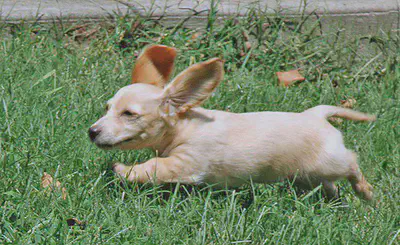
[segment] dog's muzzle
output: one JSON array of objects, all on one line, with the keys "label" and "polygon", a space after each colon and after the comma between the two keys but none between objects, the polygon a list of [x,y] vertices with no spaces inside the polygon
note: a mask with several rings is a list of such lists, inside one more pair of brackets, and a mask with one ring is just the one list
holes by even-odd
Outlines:
[{"label": "dog's muzzle", "polygon": [[91,129],[90,127],[88,133],[91,141],[94,142],[96,138],[101,132],[101,130],[95,127],[91,127]]}]

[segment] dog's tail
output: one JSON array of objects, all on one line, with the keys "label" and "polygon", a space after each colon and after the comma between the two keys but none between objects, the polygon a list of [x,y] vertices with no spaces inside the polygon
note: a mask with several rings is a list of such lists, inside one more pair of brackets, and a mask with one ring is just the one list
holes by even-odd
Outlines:
[{"label": "dog's tail", "polygon": [[306,113],[310,113],[320,117],[326,118],[333,117],[339,117],[351,120],[360,121],[374,121],[376,120],[376,116],[356,111],[353,110],[340,107],[325,105],[320,105],[309,109],[304,112]]}]

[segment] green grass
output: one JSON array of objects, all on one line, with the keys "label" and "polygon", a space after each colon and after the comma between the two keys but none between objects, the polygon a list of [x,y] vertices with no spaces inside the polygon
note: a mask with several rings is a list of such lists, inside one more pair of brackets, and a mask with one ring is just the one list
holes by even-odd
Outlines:
[{"label": "green grass", "polygon": [[[399,125],[400,111],[399,68],[398,61],[400,39],[394,35],[344,38],[342,33],[320,33],[317,25],[308,25],[301,28],[299,24],[254,13],[239,21],[227,20],[222,26],[214,25],[211,13],[207,32],[203,32],[199,38],[192,39],[193,30],[181,28],[165,28],[152,22],[139,19],[135,22],[122,17],[115,22],[105,25],[91,25],[86,28],[99,28],[95,35],[87,38],[65,25],[15,25],[0,32],[0,56],[0,243],[25,244],[29,243],[46,244],[225,244],[233,243],[256,244],[398,244],[400,227],[400,166]],[[148,43],[160,43],[177,47],[181,51],[176,64],[176,73],[189,66],[190,62],[204,60],[215,55],[225,60],[226,78],[204,107],[239,112],[272,110],[299,112],[319,104],[340,105],[340,100],[351,98],[357,99],[355,110],[378,114],[378,121],[371,123],[344,122],[338,126],[344,133],[347,147],[356,151],[359,155],[361,168],[369,182],[374,186],[376,199],[372,204],[363,202],[355,196],[348,183],[339,182],[341,194],[348,207],[323,201],[320,191],[301,193],[283,183],[268,185],[247,185],[238,190],[212,190],[208,188],[189,191],[165,190],[159,187],[122,185],[109,169],[111,162],[132,163],[148,159],[155,154],[147,150],[125,152],[100,150],[88,141],[87,130],[103,113],[105,102],[121,87],[129,84],[130,72],[137,52]],[[275,72],[299,68],[308,80],[288,88],[278,86]],[[67,191],[67,199],[63,200],[60,191],[49,192],[41,187],[41,177],[45,171],[60,181]],[[85,224],[69,226],[67,220],[75,217]],[[251,47],[248,51],[244,45],[247,40],[245,32],[250,36]],[[169,193],[170,198],[161,198]]]}]

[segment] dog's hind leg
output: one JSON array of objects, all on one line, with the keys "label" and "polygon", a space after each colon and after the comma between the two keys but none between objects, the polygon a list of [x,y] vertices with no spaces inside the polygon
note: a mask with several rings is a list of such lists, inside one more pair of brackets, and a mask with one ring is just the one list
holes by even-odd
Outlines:
[{"label": "dog's hind leg", "polygon": [[323,194],[327,199],[328,200],[339,200],[340,198],[338,190],[334,182],[329,180],[320,178],[321,177],[316,177],[312,178],[308,177],[309,178],[300,178],[295,181],[296,186],[303,190],[313,190],[311,189],[318,187],[321,183],[322,187]]},{"label": "dog's hind leg", "polygon": [[361,172],[357,163],[357,158],[356,154],[350,151],[349,152],[351,164],[350,162],[350,170],[348,175],[347,178],[350,182],[354,191],[355,191],[357,195],[365,199],[366,200],[372,200],[373,198],[373,188],[366,180]]},{"label": "dog's hind leg", "polygon": [[322,183],[323,190],[326,196],[329,200],[340,200],[340,198],[338,189],[333,181],[325,180],[325,179],[321,181]]}]

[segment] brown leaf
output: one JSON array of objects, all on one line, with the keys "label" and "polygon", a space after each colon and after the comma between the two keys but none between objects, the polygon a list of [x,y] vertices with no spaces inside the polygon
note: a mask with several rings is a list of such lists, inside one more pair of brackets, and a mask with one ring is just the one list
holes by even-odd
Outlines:
[{"label": "brown leaf", "polygon": [[62,186],[61,182],[57,180],[54,184],[54,186],[52,186],[53,184],[53,177],[49,174],[46,172],[44,172],[42,177],[41,178],[41,184],[42,188],[47,189],[45,188],[51,187],[46,191],[60,191],[61,189],[62,194],[61,196],[63,200],[66,200],[67,195],[67,191],[65,187],[62,187]]},{"label": "brown leaf", "polygon": [[356,100],[353,98],[349,98],[351,99],[343,100],[339,101],[341,102],[341,106],[345,108],[351,108],[349,109],[353,108],[356,103]]},{"label": "brown leaf", "polygon": [[67,196],[67,192],[65,187],[64,187],[60,190],[62,191],[62,195],[61,196],[63,200],[66,200]]},{"label": "brown leaf", "polygon": [[[79,25],[77,26],[72,28],[65,34],[73,34],[75,41],[78,41],[91,40],[91,38],[101,29],[99,28],[94,28],[90,29],[88,25]],[[124,32],[123,34],[125,34]]]},{"label": "brown leaf", "polygon": [[198,32],[195,32],[191,37],[191,40],[196,40],[202,35]]},{"label": "brown leaf", "polygon": [[76,218],[70,218],[66,220],[68,225],[68,226],[72,227],[73,226],[80,226],[80,228],[84,229],[86,225],[86,223],[81,221]]},{"label": "brown leaf", "polygon": [[72,226],[81,224],[81,221],[77,220],[79,219],[74,218],[70,218],[66,220],[68,225],[68,226]]},{"label": "brown leaf", "polygon": [[61,183],[57,180],[55,184],[55,185],[57,188],[61,188]]},{"label": "brown leaf", "polygon": [[83,24],[85,25],[77,25],[72,27],[65,32],[65,34],[69,34],[76,31],[81,30],[85,30],[87,28],[88,24]]},{"label": "brown leaf", "polygon": [[52,184],[53,180],[52,176],[45,172],[44,172],[42,177],[41,180],[41,184],[42,188],[46,188]]},{"label": "brown leaf", "polygon": [[297,68],[296,70],[292,70],[284,72],[276,72],[277,77],[278,75],[279,84],[287,87],[288,86],[298,81],[303,81],[306,79],[298,72]]}]

